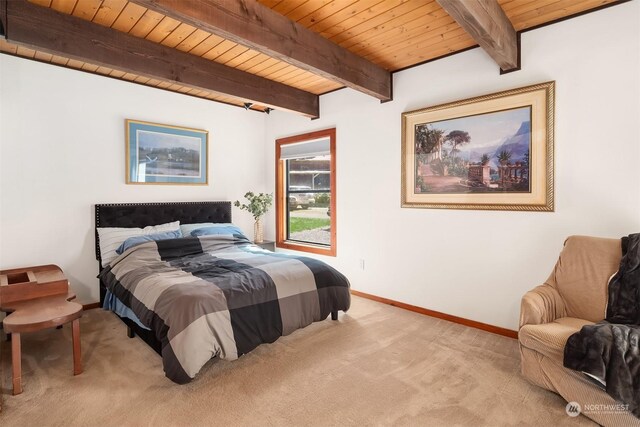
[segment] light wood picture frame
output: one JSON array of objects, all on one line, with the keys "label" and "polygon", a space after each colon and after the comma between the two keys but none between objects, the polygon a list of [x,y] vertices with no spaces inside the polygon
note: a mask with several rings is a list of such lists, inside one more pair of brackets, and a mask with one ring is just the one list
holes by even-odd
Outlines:
[{"label": "light wood picture frame", "polygon": [[409,208],[505,210],[550,212],[554,210],[554,111],[555,81],[534,85],[402,113],[401,206]]}]

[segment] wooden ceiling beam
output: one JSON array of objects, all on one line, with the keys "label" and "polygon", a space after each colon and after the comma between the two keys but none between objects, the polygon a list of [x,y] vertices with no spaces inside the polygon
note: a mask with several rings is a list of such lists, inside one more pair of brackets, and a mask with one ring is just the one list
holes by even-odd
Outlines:
[{"label": "wooden ceiling beam", "polygon": [[301,90],[174,49],[43,7],[35,5],[25,0],[0,0],[0,11],[7,11],[0,16],[7,40],[13,43],[41,51],[146,77],[179,84],[191,88],[215,92],[270,107],[296,112],[314,118],[319,116],[319,96]]},{"label": "wooden ceiling beam", "polygon": [[441,6],[491,57],[500,67],[503,72],[519,69],[519,46],[517,34],[512,24],[501,7],[496,0],[436,0]]},{"label": "wooden ceiling beam", "polygon": [[390,72],[379,66],[337,45],[318,34],[261,4],[254,0],[130,0],[144,7],[250,48],[264,54],[377,98],[383,101],[392,100],[392,81]]}]

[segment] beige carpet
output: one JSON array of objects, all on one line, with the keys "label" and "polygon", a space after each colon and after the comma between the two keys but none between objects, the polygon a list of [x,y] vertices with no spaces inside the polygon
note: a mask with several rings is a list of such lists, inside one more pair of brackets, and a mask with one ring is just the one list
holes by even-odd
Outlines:
[{"label": "beige carpet", "polygon": [[560,397],[531,385],[520,377],[517,344],[514,340],[363,299],[354,296],[351,312],[340,315],[340,322],[324,321],[280,339],[274,344],[261,346],[234,362],[213,360],[205,366],[194,381],[187,385],[176,385],[164,377],[160,358],[139,339],[127,339],[123,324],[112,314],[98,309],[86,312],[81,322],[84,373],[73,378],[70,329],[44,331],[23,336],[23,395],[11,396],[10,343],[1,342],[2,412],[0,422],[1,426],[137,425],[294,425],[537,425],[591,425],[586,417],[570,418],[565,414],[565,403]]}]

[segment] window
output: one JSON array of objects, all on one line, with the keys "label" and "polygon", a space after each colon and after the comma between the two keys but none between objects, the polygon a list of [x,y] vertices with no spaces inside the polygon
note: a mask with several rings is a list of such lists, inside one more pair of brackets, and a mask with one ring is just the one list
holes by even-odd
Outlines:
[{"label": "window", "polygon": [[277,247],[333,256],[336,256],[336,220],[337,214],[335,204],[335,128],[276,140],[276,221]]}]

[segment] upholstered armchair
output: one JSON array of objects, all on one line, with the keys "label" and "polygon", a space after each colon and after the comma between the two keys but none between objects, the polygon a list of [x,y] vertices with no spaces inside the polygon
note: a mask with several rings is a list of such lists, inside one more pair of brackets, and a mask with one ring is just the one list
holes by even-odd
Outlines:
[{"label": "upholstered armchair", "polygon": [[616,404],[613,399],[583,374],[563,367],[564,346],[569,336],[578,331],[585,325],[598,322],[606,318],[607,288],[610,277],[617,271],[622,256],[620,239],[611,239],[581,236],[572,236],[567,239],[554,269],[545,283],[526,293],[522,299],[521,306],[519,336],[522,375],[534,384],[561,395],[568,402],[578,402],[583,408],[582,413],[600,424],[607,426],[623,426],[640,425],[640,420],[627,412],[608,412],[601,410],[589,410],[593,405]]}]

